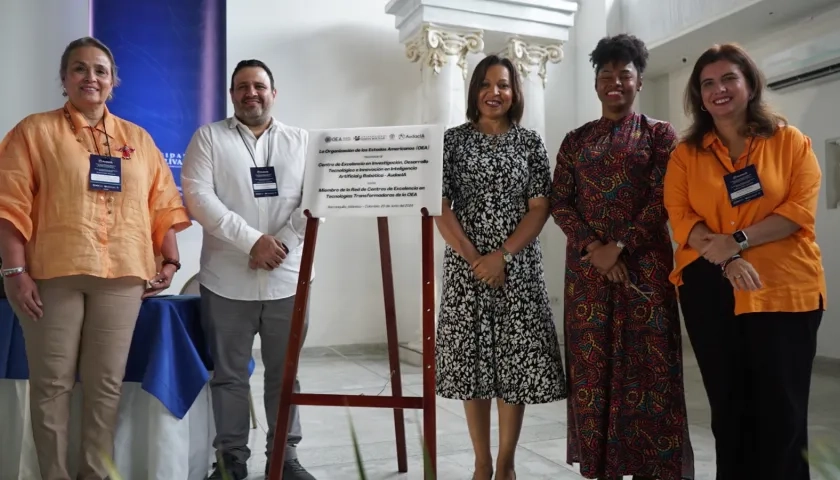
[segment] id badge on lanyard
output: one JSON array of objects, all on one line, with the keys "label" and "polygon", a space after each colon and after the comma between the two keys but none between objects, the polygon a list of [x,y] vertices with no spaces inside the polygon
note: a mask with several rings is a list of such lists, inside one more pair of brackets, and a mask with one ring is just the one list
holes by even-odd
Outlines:
[{"label": "id badge on lanyard", "polygon": [[269,166],[265,167],[250,167],[251,175],[252,187],[255,198],[270,197],[277,197],[279,194],[275,170],[274,166]]},{"label": "id badge on lanyard", "polygon": [[755,165],[748,165],[747,167],[725,176],[724,179],[732,208],[736,207],[756,199],[763,197],[763,190],[757,172]]},{"label": "id badge on lanyard", "polygon": [[[763,190],[757,170],[756,166],[750,164],[750,158],[752,149],[753,139],[752,137],[749,142],[746,162],[747,166],[734,172],[725,175],[724,180],[731,206],[736,207],[757,199],[763,197]],[[714,150],[714,155],[724,168],[727,167]]]},{"label": "id badge on lanyard", "polygon": [[252,190],[255,198],[275,197],[279,196],[279,191],[275,168],[271,163],[272,146],[271,136],[269,136],[268,154],[266,161],[266,166],[262,167],[257,166],[255,154],[241,132],[238,125],[237,130],[242,140],[252,159],[254,166],[250,168],[250,174],[252,186]]},{"label": "id badge on lanyard", "polygon": [[[93,144],[97,151],[96,154],[91,153],[89,157],[90,168],[89,173],[89,187],[92,191],[115,192],[121,192],[122,178],[122,158],[111,156],[110,139],[105,128],[105,124],[103,119],[103,131],[105,135],[108,148],[108,155],[103,155],[99,152],[98,141],[91,127],[91,135]],[[69,113],[65,112],[69,122]]]},{"label": "id badge on lanyard", "polygon": [[90,154],[90,163],[89,189],[96,191],[121,192],[121,165],[122,160],[121,158],[92,154]]}]

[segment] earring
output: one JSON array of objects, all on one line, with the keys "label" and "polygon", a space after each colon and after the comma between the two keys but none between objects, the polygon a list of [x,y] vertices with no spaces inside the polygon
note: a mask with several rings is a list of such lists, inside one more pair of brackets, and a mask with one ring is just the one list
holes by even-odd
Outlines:
[{"label": "earring", "polygon": [[62,96],[67,97],[68,95],[66,91],[66,88],[64,87],[62,87]]},{"label": "earring", "polygon": [[708,110],[705,108],[706,107],[701,105],[701,107],[700,107],[703,112],[704,110],[704,112]]}]

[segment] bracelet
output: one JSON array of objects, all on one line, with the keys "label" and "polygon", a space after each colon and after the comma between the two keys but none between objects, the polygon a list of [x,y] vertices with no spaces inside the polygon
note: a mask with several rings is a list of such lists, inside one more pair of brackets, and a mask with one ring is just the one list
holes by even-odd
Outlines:
[{"label": "bracelet", "polygon": [[735,254],[724,262],[721,266],[721,270],[725,272],[726,267],[734,260],[742,258],[740,254]]},{"label": "bracelet", "polygon": [[26,267],[18,267],[14,268],[4,269],[0,271],[0,275],[4,278],[9,278],[21,275],[22,274],[27,272]]},{"label": "bracelet", "polygon": [[176,272],[180,270],[181,269],[181,265],[179,261],[171,259],[164,259],[162,262],[162,266],[165,265],[172,265],[176,268]]}]

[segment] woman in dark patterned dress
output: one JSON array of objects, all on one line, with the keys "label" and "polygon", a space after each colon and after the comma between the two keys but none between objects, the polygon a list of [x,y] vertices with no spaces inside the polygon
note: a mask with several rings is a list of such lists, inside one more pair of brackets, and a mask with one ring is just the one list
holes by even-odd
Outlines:
[{"label": "woman in dark patterned dress", "polygon": [[490,423],[491,401],[496,398],[499,417],[499,445],[495,480],[515,480],[514,457],[526,404],[554,402],[565,398],[565,383],[560,349],[544,278],[541,249],[537,237],[549,217],[550,167],[547,153],[539,134],[518,125],[524,109],[519,79],[510,61],[490,55],[477,65],[470,83],[467,115],[471,122],[446,130],[444,142],[443,213],[437,220],[438,228],[447,243],[436,355],[438,396],[464,400],[467,421],[475,453],[475,480],[493,479],[493,460],[490,448]]},{"label": "woman in dark patterned dress", "polygon": [[672,125],[633,112],[633,103],[641,86],[648,55],[645,44],[630,35],[602,39],[590,56],[596,72],[596,90],[603,107],[603,117],[567,134],[558,154],[551,198],[551,213],[567,237],[565,292],[565,340],[569,385],[567,462],[580,464],[581,474],[587,478],[613,479],[632,474],[634,478],[671,480],[693,477],[693,457],[688,436],[682,370],[681,337],[676,292],[668,277],[673,265],[673,251],[663,204],[663,177],[670,154],[677,141]]}]

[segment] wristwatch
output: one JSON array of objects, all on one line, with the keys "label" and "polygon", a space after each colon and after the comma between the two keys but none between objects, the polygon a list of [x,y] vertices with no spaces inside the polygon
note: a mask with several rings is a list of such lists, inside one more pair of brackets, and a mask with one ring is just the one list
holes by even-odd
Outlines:
[{"label": "wristwatch", "polygon": [[739,246],[741,251],[746,250],[749,246],[748,238],[746,234],[741,230],[739,230],[732,234],[733,238]]},{"label": "wristwatch", "polygon": [[513,257],[511,253],[507,251],[503,246],[501,250],[505,263],[510,263],[513,259]]}]

